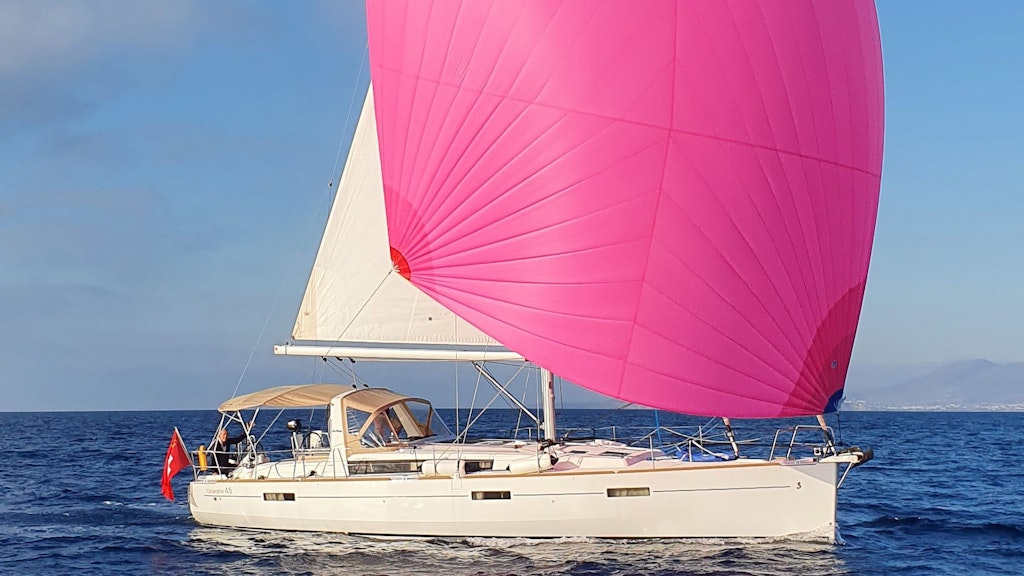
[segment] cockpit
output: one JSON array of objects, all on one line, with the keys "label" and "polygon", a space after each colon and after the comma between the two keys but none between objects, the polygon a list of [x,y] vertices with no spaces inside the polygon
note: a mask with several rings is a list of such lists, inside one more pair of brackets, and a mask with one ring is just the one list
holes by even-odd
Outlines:
[{"label": "cockpit", "polygon": [[[370,457],[375,453],[394,451],[422,439],[445,441],[452,439],[452,434],[427,400],[403,395],[384,388],[359,388],[330,384],[276,387],[233,398],[220,405],[222,420],[218,429],[241,427],[246,439],[231,456],[244,468],[263,463],[274,466],[286,460],[300,461],[303,471],[307,465],[317,466],[320,475],[346,461],[349,456],[360,454]],[[281,424],[288,430],[290,441],[287,449],[277,441]],[[213,471],[227,474],[232,468],[215,467]],[[305,416],[299,416],[295,411],[301,409],[309,409]],[[318,461],[322,464],[309,464]]]}]

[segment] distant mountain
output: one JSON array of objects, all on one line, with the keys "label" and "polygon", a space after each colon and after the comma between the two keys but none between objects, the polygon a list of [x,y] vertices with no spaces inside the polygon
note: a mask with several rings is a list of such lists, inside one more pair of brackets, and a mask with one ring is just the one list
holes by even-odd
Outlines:
[{"label": "distant mountain", "polygon": [[854,385],[848,386],[847,399],[843,409],[954,410],[1024,410],[1024,363],[995,363],[981,358],[941,365],[930,369],[923,373],[883,384],[876,379],[873,386],[857,386],[854,380],[855,373],[851,371],[851,381]]}]

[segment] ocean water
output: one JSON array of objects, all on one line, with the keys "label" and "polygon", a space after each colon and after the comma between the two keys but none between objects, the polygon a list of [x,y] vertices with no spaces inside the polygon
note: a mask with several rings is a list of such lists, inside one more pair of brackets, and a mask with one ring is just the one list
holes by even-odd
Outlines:
[{"label": "ocean water", "polygon": [[[0,413],[0,574],[281,574],[496,575],[500,574],[687,575],[1024,574],[1024,473],[1019,463],[1020,446],[1024,443],[1024,413],[844,413],[840,422],[843,441],[875,448],[875,460],[854,470],[840,491],[839,528],[843,545],[793,541],[699,540],[608,541],[583,539],[542,540],[477,538],[386,541],[338,535],[244,531],[200,527],[190,519],[186,499],[187,469],[175,479],[177,502],[164,501],[159,491],[160,469],[172,428],[177,425],[190,449],[209,438],[218,420],[216,412]],[[654,425],[653,412],[634,410],[615,412],[564,410],[560,422],[574,426],[603,415],[602,426]],[[498,410],[481,424],[485,430],[503,430],[515,416]],[[753,423],[736,424],[740,436],[760,432]],[[675,425],[681,418],[660,413],[661,425]]]}]

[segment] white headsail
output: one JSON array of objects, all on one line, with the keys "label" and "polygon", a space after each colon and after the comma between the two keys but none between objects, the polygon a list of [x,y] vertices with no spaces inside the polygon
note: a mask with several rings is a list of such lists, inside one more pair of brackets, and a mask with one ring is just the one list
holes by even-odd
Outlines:
[{"label": "white headsail", "polygon": [[[331,346],[277,346],[275,352],[281,354],[358,356],[380,358],[380,351],[367,356],[352,352],[355,346],[367,344],[397,345],[403,347],[433,345],[487,347],[486,358],[519,357],[506,351],[501,345],[424,294],[393,269],[387,234],[383,189],[372,88],[366,97],[334,202],[292,333],[295,340],[337,343]],[[411,350],[405,355],[397,351],[384,353],[387,358],[419,357]],[[457,359],[479,359],[462,351]],[[455,359],[442,352],[436,359]]]}]

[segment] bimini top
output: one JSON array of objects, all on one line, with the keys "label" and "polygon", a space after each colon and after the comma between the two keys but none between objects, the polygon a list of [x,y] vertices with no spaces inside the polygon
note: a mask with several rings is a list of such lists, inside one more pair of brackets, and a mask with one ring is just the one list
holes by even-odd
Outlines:
[{"label": "bimini top", "polygon": [[344,400],[345,406],[372,413],[383,407],[397,403],[404,400],[409,400],[420,401],[428,404],[430,402],[424,399],[411,397],[399,394],[384,388],[361,388],[346,396]]},{"label": "bimini top", "polygon": [[326,384],[311,384],[307,385],[290,385],[274,387],[232,398],[221,404],[218,409],[221,413],[261,407],[300,408],[315,407],[327,405],[331,399],[343,393],[352,391],[352,387],[348,385]]}]

